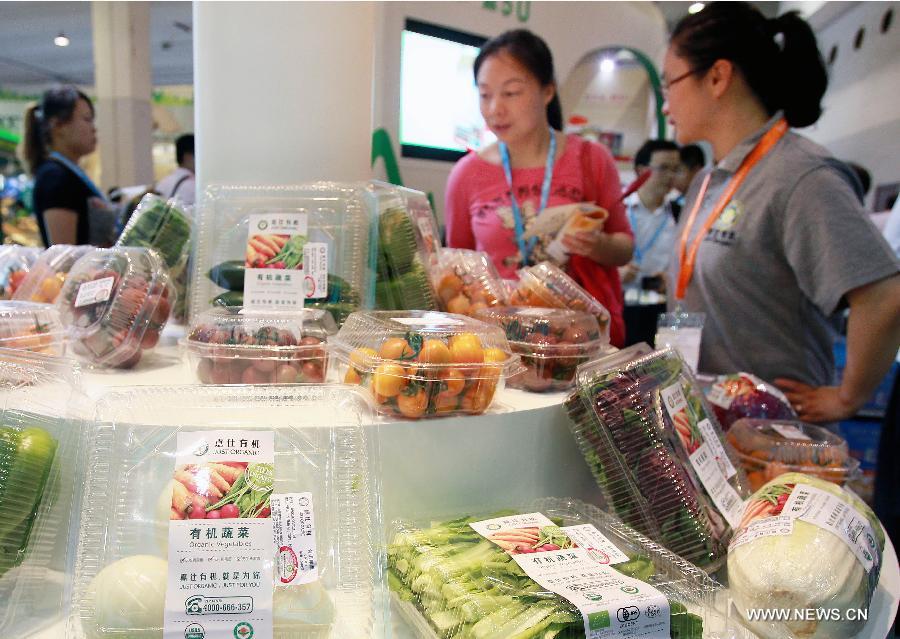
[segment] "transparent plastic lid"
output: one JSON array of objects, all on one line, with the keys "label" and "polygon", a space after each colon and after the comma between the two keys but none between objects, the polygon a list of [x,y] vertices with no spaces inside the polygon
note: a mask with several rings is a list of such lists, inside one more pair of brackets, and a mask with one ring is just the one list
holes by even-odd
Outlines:
[{"label": "transparent plastic lid", "polygon": [[376,274],[375,303],[377,308],[400,310],[438,310],[437,300],[429,274],[433,266],[430,261],[436,258],[434,246],[435,239],[426,217],[417,217],[412,207],[416,205],[420,206],[423,198],[429,217],[431,214],[427,199],[424,194],[375,181],[367,185],[377,201],[377,218],[378,250]]},{"label": "transparent plastic lid", "polygon": [[90,246],[54,245],[44,251],[35,262],[13,297],[14,299],[51,304],[55,302],[61,291],[69,271],[76,261],[84,254],[94,248]]},{"label": "transparent plastic lid", "polygon": [[65,330],[61,322],[59,312],[54,305],[20,301],[0,301],[0,348],[20,349],[59,356],[63,355],[65,350]]},{"label": "transparent plastic lid", "polygon": [[595,298],[558,267],[546,261],[519,271],[520,280],[519,285],[509,299],[512,305],[563,308],[590,313],[596,317],[599,325],[608,340],[610,317],[608,310]]},{"label": "transparent plastic lid", "polygon": [[435,279],[438,297],[443,310],[452,313],[471,315],[480,309],[505,304],[506,300],[506,288],[496,269],[486,253],[464,249],[446,249],[441,249],[439,266]]},{"label": "transparent plastic lid", "polygon": [[2,245],[0,249],[0,300],[11,299],[27,275],[31,267],[43,250],[42,248],[30,247],[15,245]]},{"label": "transparent plastic lid", "polygon": [[[376,636],[384,621],[376,604],[383,594],[383,579],[377,560],[383,540],[376,485],[377,465],[364,428],[372,420],[368,406],[358,393],[341,385],[141,387],[122,390],[103,396],[96,406],[78,545],[70,631],[81,629],[88,637],[163,636],[167,587],[173,589],[174,613],[185,613],[180,574],[205,573],[202,596],[244,596],[249,588],[273,596],[270,610],[257,598],[252,623],[258,629],[265,617],[271,620],[274,638],[312,637],[361,639]],[[226,540],[240,538],[239,526],[256,527],[270,520],[274,537],[249,536],[260,556],[241,561],[239,570],[261,573],[226,587],[222,571],[248,553]],[[200,554],[187,545],[193,526],[203,529],[203,539],[220,539],[209,553]],[[260,462],[231,462],[224,459],[236,451],[260,451]],[[203,624],[207,631],[223,618],[205,614]],[[191,559],[189,571],[170,557]],[[196,461],[184,466],[177,457],[185,453]],[[187,623],[167,631],[183,633]],[[236,500],[244,485],[254,487]]]},{"label": "transparent plastic lid", "polygon": [[503,329],[465,316],[438,312],[416,311],[373,311],[353,313],[329,344],[331,351],[340,359],[351,362],[358,371],[365,373],[373,372],[383,365],[406,365],[416,370],[407,372],[414,377],[428,376],[429,371],[451,368],[465,369],[469,376],[475,377],[484,369],[506,373],[518,366],[518,356],[513,355]]},{"label": "transparent plastic lid", "polygon": [[480,310],[475,313],[475,318],[502,327],[514,351],[537,357],[581,357],[593,355],[600,351],[608,342],[604,337],[594,316],[588,313],[560,309],[525,307],[499,306]]},{"label": "transparent plastic lid", "polygon": [[360,184],[320,182],[293,186],[236,186],[212,185],[206,190],[199,211],[197,248],[193,265],[191,319],[207,308],[217,305],[236,306],[243,305],[245,263],[266,265],[280,255],[273,247],[256,244],[253,252],[248,251],[249,223],[251,215],[291,216],[305,220],[307,230],[303,250],[315,255],[315,278],[321,285],[306,288],[305,307],[330,311],[339,326],[352,311],[371,307],[374,300],[375,246],[370,227],[374,202],[372,195]]},{"label": "transparent plastic lid", "polygon": [[306,308],[299,312],[265,312],[236,308],[220,308],[203,312],[193,324],[184,343],[190,355],[196,358],[197,373],[202,383],[289,383],[302,382],[321,383],[325,381],[327,361],[326,340],[338,330],[329,312]]},{"label": "transparent plastic lid", "polygon": [[29,636],[52,624],[68,610],[74,553],[72,542],[77,525],[77,486],[81,485],[83,467],[79,457],[81,425],[79,411],[85,407],[85,398],[78,393],[78,375],[73,361],[0,348],[0,631],[10,636]]},{"label": "transparent plastic lid", "polygon": [[623,521],[690,561],[714,570],[724,558],[733,527],[740,520],[743,499],[749,492],[746,478],[733,454],[724,447],[721,431],[687,365],[673,348],[633,358],[635,352],[644,351],[643,344],[578,367],[577,388],[566,404],[576,441],[613,510]]},{"label": "transparent plastic lid", "polygon": [[853,478],[861,462],[850,456],[846,440],[822,427],[794,420],[741,419],[734,423],[726,435],[727,442],[737,451],[737,458],[745,470],[752,490],[756,490],[765,483],[785,472],[802,472],[842,485]]},{"label": "transparent plastic lid", "polygon": [[116,247],[108,249],[95,249],[85,254],[73,265],[57,303],[63,323],[67,328],[75,353],[97,365],[127,367],[135,365],[140,359],[142,350],[147,350],[156,345],[159,335],[167,321],[175,295],[167,269],[158,253],[151,249],[131,247]]},{"label": "transparent plastic lid", "polygon": [[[662,597],[659,605],[648,602],[649,588],[640,595],[644,611],[649,604],[658,616],[667,604],[669,633],[645,636],[683,638],[743,636],[729,617],[724,588],[698,568],[655,543],[594,506],[567,499],[547,498],[499,512],[457,513],[444,517],[431,517],[425,522],[400,520],[392,523],[388,546],[388,576],[394,607],[420,637],[431,639],[479,636],[546,636],[584,637],[585,622],[579,609],[574,603],[534,580],[528,573],[540,578],[540,570],[526,572],[515,556],[541,560],[546,544],[551,542],[552,562],[568,559],[575,549],[588,549],[590,559],[613,568],[608,574],[630,577],[653,587]],[[515,527],[516,515],[539,513],[551,521],[553,526],[503,528],[505,520]],[[496,520],[487,530],[499,530],[485,538],[469,525],[488,520]],[[630,585],[617,594],[638,594],[643,588]],[[497,634],[483,634],[492,628]],[[594,589],[603,587],[595,580]],[[567,578],[577,580],[577,573]]]},{"label": "transparent plastic lid", "polygon": [[148,193],[142,198],[117,241],[116,246],[129,246],[155,249],[169,268],[174,268],[184,262],[190,250],[193,221],[192,217],[177,199],[165,200],[156,194]]}]

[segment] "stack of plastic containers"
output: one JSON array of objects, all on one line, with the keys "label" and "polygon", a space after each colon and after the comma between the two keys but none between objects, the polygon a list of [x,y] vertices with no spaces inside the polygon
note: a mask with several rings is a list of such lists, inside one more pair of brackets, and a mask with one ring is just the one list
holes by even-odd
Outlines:
[{"label": "stack of plastic containers", "polygon": [[325,341],[338,330],[329,312],[311,309],[288,313],[256,312],[233,307],[213,309],[201,313],[184,341],[191,366],[200,382],[221,384],[322,383],[326,380],[328,361]]},{"label": "stack of plastic containers", "polygon": [[334,365],[338,365],[338,376],[344,383],[361,385],[368,389],[378,411],[384,415],[414,419],[482,413],[488,408],[508,376],[518,373],[521,366],[518,355],[512,354],[503,330],[464,316],[433,312],[411,311],[376,311],[353,313],[329,345]]},{"label": "stack of plastic containers", "polygon": [[438,310],[437,301],[429,273],[433,267],[432,260],[436,258],[435,241],[430,207],[424,194],[378,182],[371,182],[369,188],[377,202],[376,221],[378,235],[377,278],[375,288],[375,303],[377,308],[400,310]]},{"label": "stack of plastic containers", "polygon": [[437,293],[443,311],[471,316],[480,309],[506,304],[506,287],[488,256],[483,252],[461,249],[441,249],[439,265],[435,277]]},{"label": "stack of plastic containers", "polygon": [[501,327],[505,332],[513,352],[520,355],[526,371],[509,379],[506,386],[535,392],[566,390],[573,385],[577,366],[597,357],[615,350],[609,344],[608,335],[602,333],[595,317],[591,314],[561,309],[514,307],[492,307],[475,312],[475,318]]},{"label": "stack of plastic containers", "polygon": [[54,356],[61,356],[65,354],[66,333],[61,321],[59,312],[55,306],[30,302],[16,301],[0,301],[0,349],[17,349]]},{"label": "stack of plastic containers", "polygon": [[[389,581],[395,610],[416,630],[416,636],[429,639],[462,639],[470,637],[575,637],[594,636],[587,628],[610,637],[639,636],[681,639],[743,636],[727,616],[723,588],[698,568],[666,550],[595,507],[577,501],[547,498],[510,510],[479,515],[470,513],[420,523],[414,520],[394,522],[388,548]],[[552,578],[546,582],[541,573]]]},{"label": "stack of plastic containers", "polygon": [[365,427],[372,415],[360,394],[341,386],[298,385],[273,387],[149,387],[126,389],[103,396],[96,406],[79,534],[70,632],[92,637],[206,636],[346,639],[369,638],[383,632],[383,616],[376,604],[385,591],[377,557],[383,538],[375,487],[377,468],[368,444]]},{"label": "stack of plastic containers", "polygon": [[514,305],[539,307],[562,308],[589,313],[595,316],[602,331],[608,336],[610,319],[609,312],[605,307],[558,267],[548,262],[544,262],[519,271],[520,280],[517,289],[510,296],[510,303]]},{"label": "stack of plastic containers", "polygon": [[[76,489],[81,485],[79,451],[80,422],[76,411],[85,405],[78,391],[78,377],[73,361],[30,353],[0,349],[0,630],[5,636],[26,637],[51,625],[68,610],[74,555],[72,541],[76,527],[73,518],[80,495]],[[61,636],[61,631],[46,636]]]},{"label": "stack of plastic containers", "polygon": [[[374,204],[372,195],[362,185],[323,183],[294,186],[212,186],[207,189],[199,212],[197,252],[193,266],[191,319],[210,306],[244,306],[245,268],[276,269],[302,269],[306,282],[304,306],[330,311],[338,325],[352,312],[361,308],[371,308],[374,297],[375,242],[370,237],[370,216]],[[284,246],[272,245],[268,237],[258,242],[256,235],[261,229],[250,229],[250,217],[264,215],[277,221],[294,223],[297,230],[305,227],[306,232],[295,235],[290,248],[294,253],[286,256]]]},{"label": "stack of plastic containers", "polygon": [[0,300],[11,299],[27,275],[32,265],[37,259],[43,249],[16,245],[0,246]]},{"label": "stack of plastic containers", "polygon": [[741,419],[734,423],[726,436],[727,442],[735,448],[737,460],[746,473],[751,490],[756,491],[767,482],[786,472],[798,472],[817,477],[842,486],[855,477],[860,465],[858,460],[850,456],[846,440],[821,427],[793,420]]},{"label": "stack of plastic containers", "polygon": [[130,368],[139,363],[143,351],[152,349],[158,342],[160,333],[167,322],[175,296],[168,272],[159,254],[150,248],[115,247],[108,249],[95,249],[81,257],[72,268],[57,302],[63,324],[67,329],[73,352],[96,366]]},{"label": "stack of plastic containers", "polygon": [[32,266],[22,283],[13,296],[13,299],[30,301],[51,304],[55,302],[61,291],[69,271],[76,261],[87,252],[94,248],[90,246],[53,245],[42,253]]},{"label": "stack of plastic containers", "polygon": [[688,367],[675,350],[669,349],[639,355],[649,348],[642,344],[579,367],[577,387],[566,403],[574,436],[611,509],[626,523],[681,556],[707,569],[715,570],[723,561],[733,528],[740,522],[744,499],[749,493],[746,478],[731,453],[724,448],[721,430]]}]

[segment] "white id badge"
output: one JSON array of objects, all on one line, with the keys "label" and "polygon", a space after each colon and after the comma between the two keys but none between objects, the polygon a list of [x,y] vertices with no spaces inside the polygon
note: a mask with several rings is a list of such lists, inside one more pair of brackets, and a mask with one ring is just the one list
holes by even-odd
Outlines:
[{"label": "white id badge", "polygon": [[659,349],[670,347],[676,348],[694,372],[697,372],[700,351],[702,331],[705,320],[705,313],[692,313],[676,312],[659,314],[654,348]]}]

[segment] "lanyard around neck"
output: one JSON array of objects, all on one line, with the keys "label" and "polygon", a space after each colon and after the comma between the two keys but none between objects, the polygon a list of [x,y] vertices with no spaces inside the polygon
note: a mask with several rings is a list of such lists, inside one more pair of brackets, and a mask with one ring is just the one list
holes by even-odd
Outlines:
[{"label": "lanyard around neck", "polygon": [[[523,264],[527,264],[531,252],[538,238],[533,236],[527,244],[524,238],[525,232],[523,217],[521,210],[513,191],[512,171],[508,146],[504,143],[499,141],[498,146],[505,176],[510,192],[511,205],[514,218],[516,239],[520,252]],[[539,213],[547,207],[552,179],[556,148],[556,137],[552,129],[550,129],[550,141],[545,168],[545,173],[542,186]]]},{"label": "lanyard around neck", "polygon": [[[647,254],[656,243],[667,225],[668,221],[668,212],[664,210],[661,216],[661,221],[648,241],[642,247],[635,244],[634,251],[635,262],[639,265],[642,263],[643,256]],[[632,228],[632,231],[636,233],[636,217],[630,206],[627,212],[628,218]]]},{"label": "lanyard around neck", "polygon": [[788,125],[785,119],[781,118],[761,139],[745,158],[711,211],[701,230],[694,239],[689,252],[687,248],[688,238],[709,185],[712,173],[707,173],[697,195],[692,209],[680,238],[679,273],[676,291],[676,299],[683,300],[694,271],[697,253],[702,242],[738,189],[752,169],[763,157],[767,155],[788,130]]},{"label": "lanyard around neck", "polygon": [[96,185],[78,165],[57,151],[54,151],[49,154],[49,157],[57,161],[65,166],[77,176],[88,188],[96,196],[106,201],[106,198]]}]

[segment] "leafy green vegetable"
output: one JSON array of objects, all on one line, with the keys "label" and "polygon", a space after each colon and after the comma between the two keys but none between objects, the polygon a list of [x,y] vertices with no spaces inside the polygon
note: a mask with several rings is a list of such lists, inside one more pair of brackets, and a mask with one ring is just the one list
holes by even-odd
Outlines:
[{"label": "leafy green vegetable", "polygon": [[120,236],[116,245],[152,248],[159,252],[168,267],[172,268],[179,264],[184,257],[186,248],[189,244],[191,235],[191,225],[187,216],[177,205],[169,206],[163,199],[151,195],[142,200],[140,208],[134,215]]},{"label": "leafy green vegetable", "polygon": [[[584,624],[579,610],[564,598],[546,590],[527,576],[509,554],[474,531],[469,524],[485,519],[512,515],[516,511],[504,511],[485,517],[463,517],[433,524],[427,528],[404,529],[397,533],[388,547],[389,586],[399,599],[413,603],[441,639],[584,639]],[[675,601],[670,601],[671,617],[671,638],[676,639],[702,639],[702,619]],[[649,556],[635,554],[629,561],[612,567],[627,575],[645,581],[651,580],[656,570]],[[540,531],[541,540],[570,548],[572,543],[557,526],[545,526]]]}]

